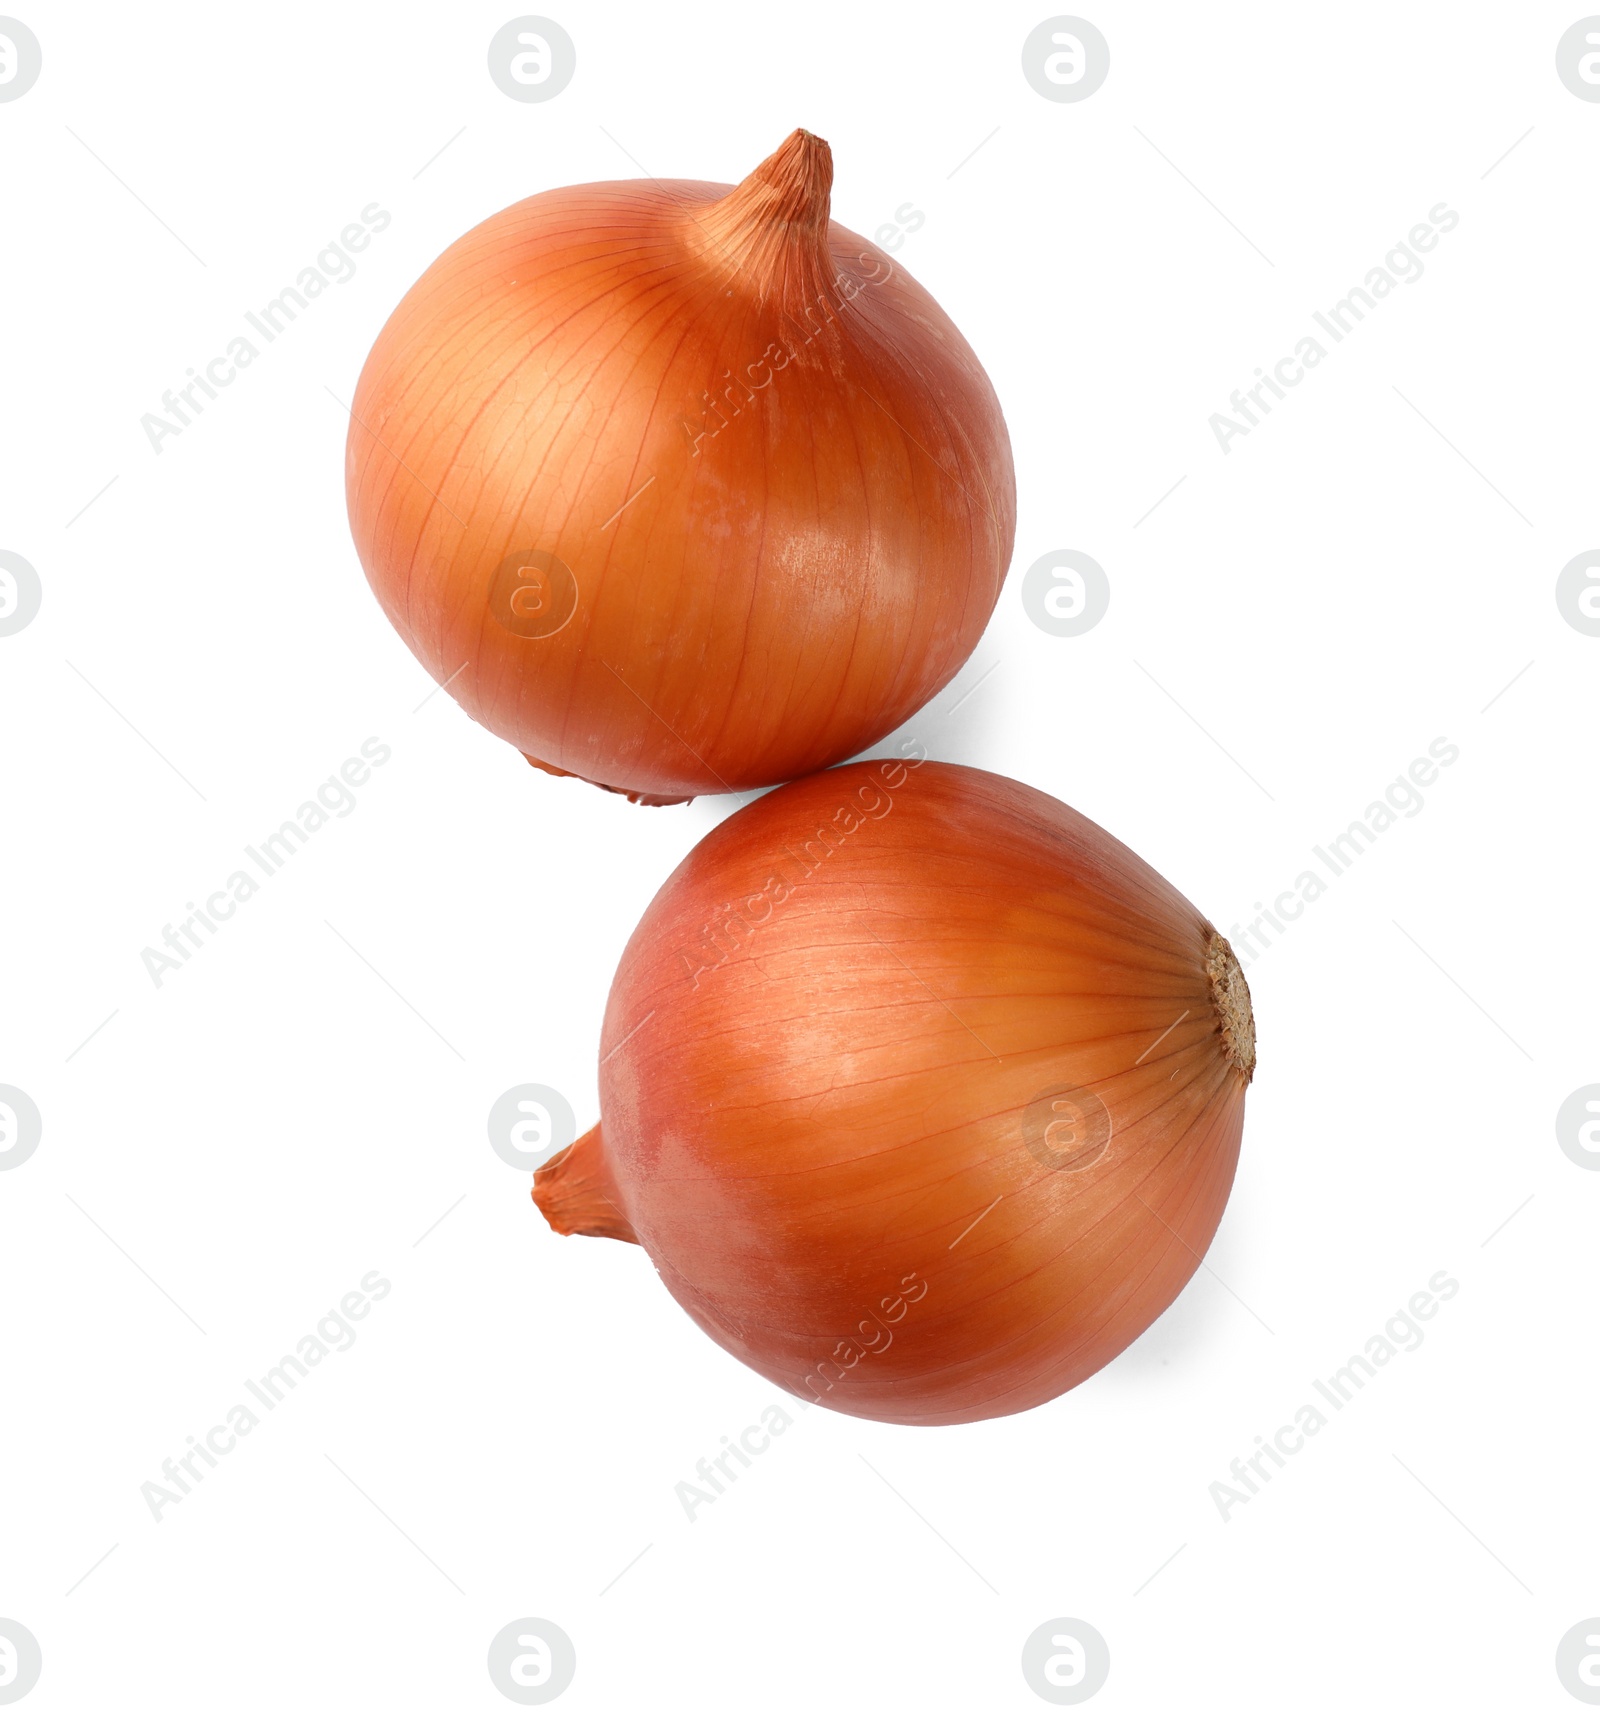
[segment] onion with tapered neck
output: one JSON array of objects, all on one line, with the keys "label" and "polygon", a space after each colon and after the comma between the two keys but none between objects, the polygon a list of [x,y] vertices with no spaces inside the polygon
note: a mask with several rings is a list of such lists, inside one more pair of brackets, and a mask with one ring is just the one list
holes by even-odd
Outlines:
[{"label": "onion with tapered neck", "polygon": [[624,952],[605,1011],[600,1064],[601,1123],[537,1172],[533,1197],[553,1229],[641,1243],[671,1293],[712,1339],[789,1392],[859,1416],[910,1424],[958,1423],[1020,1411],[1055,1397],[1103,1367],[1164,1311],[1196,1269],[1219,1223],[1235,1171],[1256,1042],[1249,990],[1227,941],[1174,887],[1104,830],[1049,796],[997,775],[953,765],[881,759],[842,767],[784,787],[741,809],[703,839],[656,895]]},{"label": "onion with tapered neck", "polygon": [[545,191],[490,218],[447,250],[409,291],[376,340],[356,390],[347,443],[347,498],[353,536],[370,584],[405,643],[472,716],[542,767],[657,803],[786,781],[869,748],[942,688],[966,660],[991,615],[1012,552],[1016,497],[1009,440],[992,386],[966,341],[928,293],[888,254],[828,218],[833,160],[823,140],[798,130],[737,187],[655,178]]}]

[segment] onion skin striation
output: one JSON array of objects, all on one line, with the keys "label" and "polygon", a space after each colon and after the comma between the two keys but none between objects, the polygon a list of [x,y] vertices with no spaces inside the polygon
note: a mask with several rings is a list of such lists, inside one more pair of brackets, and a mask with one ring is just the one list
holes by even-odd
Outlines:
[{"label": "onion skin striation", "polygon": [[825,142],[800,130],[736,188],[690,181],[618,181],[543,192],[491,217],[448,249],[411,288],[378,337],[355,390],[345,480],[353,538],[372,589],[409,648],[472,716],[541,766],[658,804],[802,776],[870,747],[933,696],[964,663],[991,615],[1013,550],[1016,493],[1009,441],[994,390],[971,349],[928,293],[880,248],[828,219],[832,158]]},{"label": "onion skin striation", "polygon": [[716,1342],[785,1390],[853,1415],[910,1425],[963,1422],[1021,1412],[1069,1390],[1115,1357],[1168,1306],[1196,1269],[1217,1228],[1234,1176],[1256,1047],[1247,985],[1226,941],[1170,884],[1112,836],[1053,798],[1005,778],[961,766],[901,759],[854,763],[788,785],[741,809],[701,841],[657,894],[625,949],[608,1002],[600,1051],[601,1123],[537,1172],[533,1197],[553,1229],[640,1242],[674,1297]]}]

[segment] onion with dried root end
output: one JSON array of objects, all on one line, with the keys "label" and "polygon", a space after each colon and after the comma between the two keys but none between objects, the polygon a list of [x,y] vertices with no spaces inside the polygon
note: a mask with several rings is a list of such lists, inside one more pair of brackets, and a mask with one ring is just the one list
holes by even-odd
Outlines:
[{"label": "onion with dried root end", "polygon": [[799,130],[737,187],[655,179],[545,191],[490,218],[449,248],[409,291],[378,337],[357,384],[346,453],[351,530],[369,581],[401,638],[472,716],[541,766],[655,803],[775,784],[868,749],[934,695],[963,665],[991,615],[1013,550],[1015,489],[1009,440],[992,386],[971,349],[929,294],[882,250],[828,218],[833,161],[824,141]]},{"label": "onion with dried root end", "polygon": [[955,765],[879,759],[840,767],[779,789],[735,813],[700,842],[656,895],[625,950],[606,1007],[600,1069],[601,1123],[538,1171],[532,1196],[553,1229],[642,1243],[673,1296],[717,1343],[789,1392],[854,1415],[910,1425],[962,1422],[1019,1412],[1068,1391],[1115,1357],[1171,1303],[1212,1241],[1234,1178],[1256,1043],[1248,987],[1226,939],[1159,874],[1099,827],[1049,796],[1002,777]]}]

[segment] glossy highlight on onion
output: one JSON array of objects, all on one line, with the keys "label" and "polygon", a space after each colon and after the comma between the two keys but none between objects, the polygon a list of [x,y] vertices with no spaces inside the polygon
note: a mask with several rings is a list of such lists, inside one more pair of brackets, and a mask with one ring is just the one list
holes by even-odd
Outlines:
[{"label": "glossy highlight on onion", "polygon": [[853,1415],[910,1425],[963,1422],[1021,1412],[1073,1388],[1116,1356],[1173,1301],[1211,1244],[1233,1181],[1256,1042],[1248,988],[1225,938],[1159,874],[1091,821],[1043,793],[989,772],[911,758],[848,764],[783,787],[742,808],[702,840],[657,894],[625,949],[608,1001],[601,1042],[601,1123],[537,1172],[533,1198],[554,1230],[641,1243],[673,1296],[715,1341],[786,1391]]},{"label": "glossy highlight on onion", "polygon": [[346,489],[353,538],[371,586],[406,645],[472,716],[542,767],[655,803],[767,785],[811,772],[870,747],[932,697],[964,663],[992,613],[1013,549],[1015,489],[1009,439],[991,383],[964,339],[928,293],[882,250],[828,218],[833,162],[826,142],[799,130],[737,187],[678,180],[620,181],[545,191],[491,217],[445,251],[407,294],[374,343],[356,390],[347,444]]}]

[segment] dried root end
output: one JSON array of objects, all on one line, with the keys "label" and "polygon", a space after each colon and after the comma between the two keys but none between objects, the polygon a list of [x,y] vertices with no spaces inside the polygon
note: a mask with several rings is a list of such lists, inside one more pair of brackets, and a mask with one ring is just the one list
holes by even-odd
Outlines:
[{"label": "dried root end", "polygon": [[534,767],[551,775],[562,777],[576,777],[579,781],[588,782],[610,793],[624,795],[633,804],[644,806],[666,806],[687,804],[693,800],[694,796],[663,796],[641,791],[633,791],[583,778],[578,774],[556,767],[525,753],[523,757]]},{"label": "dried root end", "polygon": [[1241,967],[1227,940],[1214,929],[1208,929],[1206,964],[1212,1001],[1229,1061],[1250,1082],[1256,1063],[1256,1036],[1250,992]]}]

